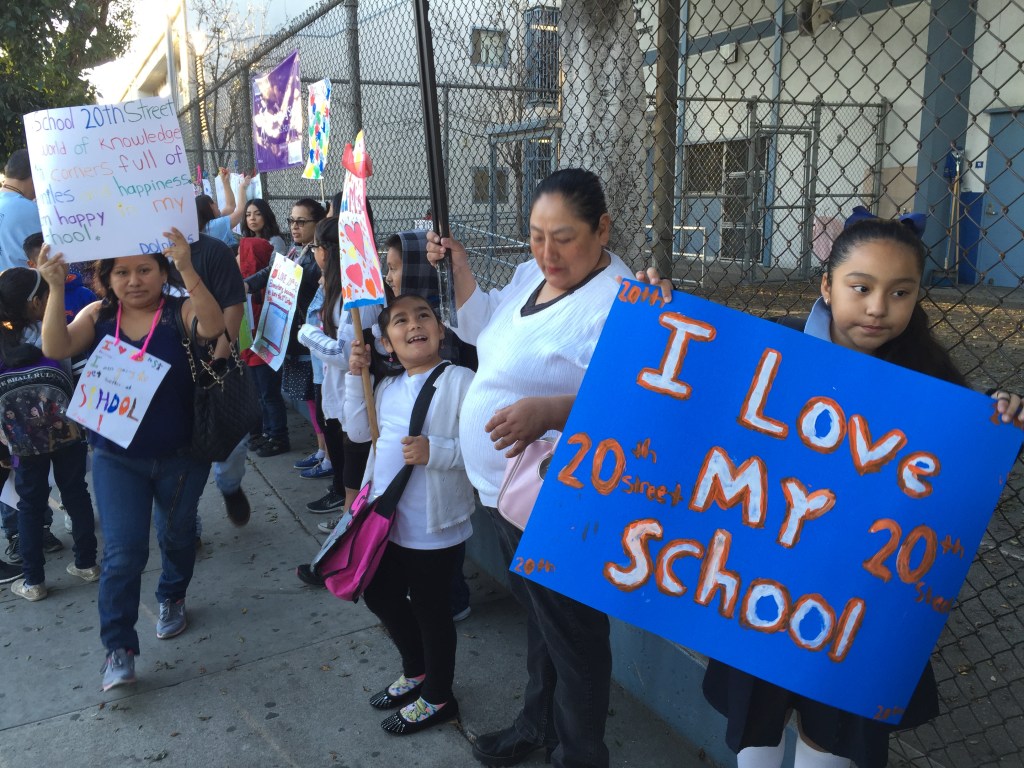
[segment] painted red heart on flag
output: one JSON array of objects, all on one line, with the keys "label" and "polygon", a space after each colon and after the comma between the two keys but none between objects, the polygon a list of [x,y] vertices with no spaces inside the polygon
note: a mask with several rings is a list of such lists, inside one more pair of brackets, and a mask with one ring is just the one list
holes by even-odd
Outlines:
[{"label": "painted red heart on flag", "polygon": [[353,224],[347,224],[344,226],[345,234],[356,250],[359,255],[360,260],[365,261],[365,246],[362,228],[358,222]]},{"label": "painted red heart on flag", "polygon": [[363,271],[361,265],[357,264],[352,264],[347,267],[345,271],[351,285],[360,285],[363,281]]}]

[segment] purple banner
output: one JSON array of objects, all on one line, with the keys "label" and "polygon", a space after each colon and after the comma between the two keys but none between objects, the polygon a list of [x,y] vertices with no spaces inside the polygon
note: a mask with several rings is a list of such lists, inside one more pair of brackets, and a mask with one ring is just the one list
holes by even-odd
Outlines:
[{"label": "purple banner", "polygon": [[253,105],[253,133],[256,167],[261,172],[278,170],[301,164],[304,158],[302,148],[303,106],[300,90],[299,52],[295,50],[283,62],[267,74],[254,77],[252,83]]}]

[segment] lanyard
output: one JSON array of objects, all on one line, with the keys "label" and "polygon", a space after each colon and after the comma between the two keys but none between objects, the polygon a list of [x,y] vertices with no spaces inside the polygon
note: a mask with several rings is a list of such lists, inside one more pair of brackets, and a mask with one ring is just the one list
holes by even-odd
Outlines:
[{"label": "lanyard", "polygon": [[[155,331],[161,317],[165,302],[164,298],[161,298],[158,308],[154,316],[150,330],[144,340],[141,348],[138,352],[131,355],[131,359],[135,361],[141,361],[144,357],[152,336]],[[120,341],[120,328],[122,313],[122,307],[119,302],[117,313],[114,343],[119,345]]]}]

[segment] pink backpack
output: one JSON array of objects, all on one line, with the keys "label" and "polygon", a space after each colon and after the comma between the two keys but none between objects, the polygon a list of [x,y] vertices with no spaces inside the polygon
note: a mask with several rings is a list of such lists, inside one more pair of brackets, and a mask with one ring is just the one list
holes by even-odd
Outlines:
[{"label": "pink backpack", "polygon": [[[387,545],[397,506],[413,470],[413,465],[404,465],[383,493],[372,501],[368,502],[371,490],[371,482],[365,485],[311,563],[312,572],[323,577],[328,590],[341,599],[357,602],[373,578]],[[424,384],[415,402],[410,422],[409,435],[418,437],[435,391],[435,382],[449,363],[445,362],[435,368]]]}]

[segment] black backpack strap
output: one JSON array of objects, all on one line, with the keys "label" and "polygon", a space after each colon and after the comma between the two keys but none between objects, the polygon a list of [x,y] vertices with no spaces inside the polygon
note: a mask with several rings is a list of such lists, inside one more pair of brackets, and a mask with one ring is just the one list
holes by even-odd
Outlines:
[{"label": "black backpack strap", "polygon": [[411,415],[409,431],[409,436],[419,436],[421,432],[430,404],[436,391],[435,384],[438,378],[451,363],[445,360],[435,368],[425,382],[417,398]]},{"label": "black backpack strap", "polygon": [[[435,382],[450,364],[447,360],[438,365],[426,380],[415,401],[410,421],[409,436],[419,436],[421,432],[430,404],[436,391]],[[406,464],[399,471],[387,488],[375,502],[375,511],[385,517],[389,517],[393,514],[411,476],[414,466]]]}]

